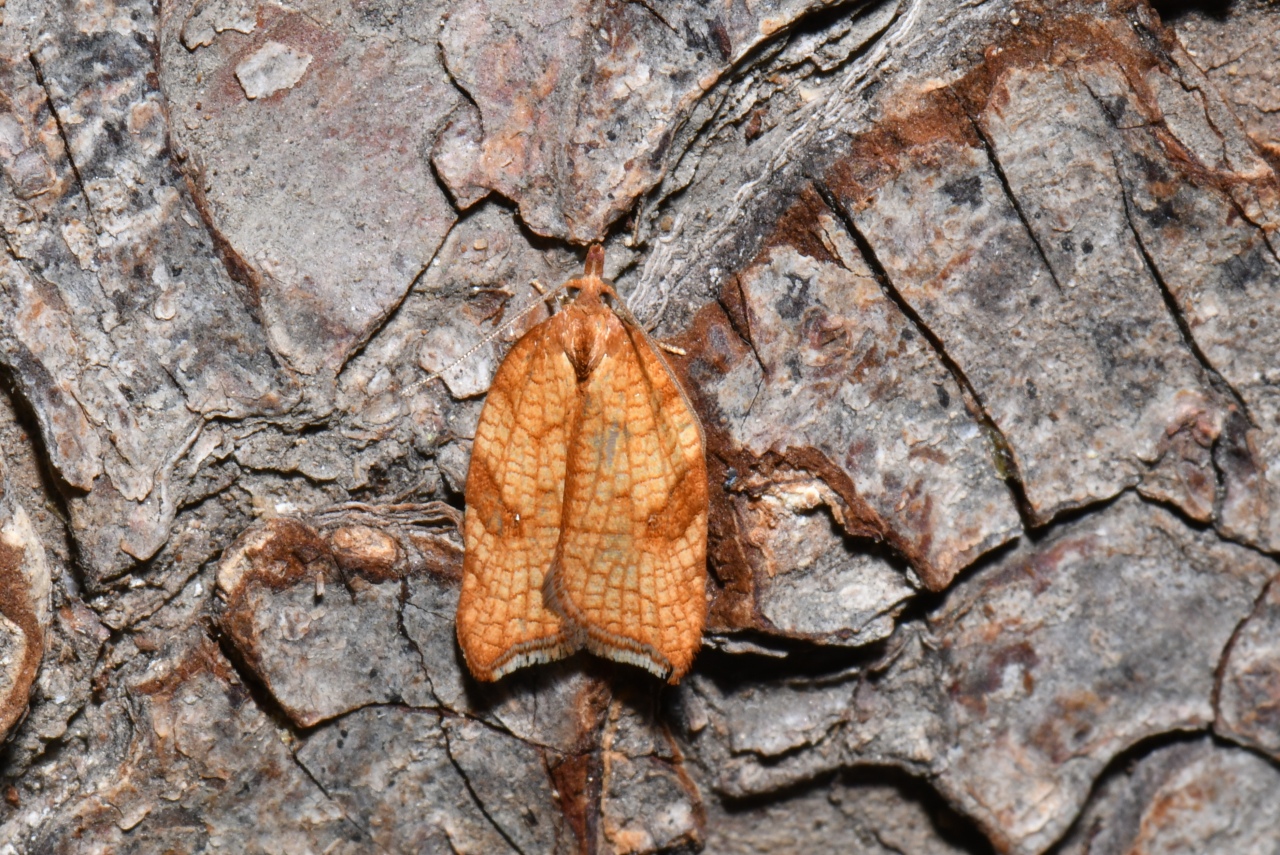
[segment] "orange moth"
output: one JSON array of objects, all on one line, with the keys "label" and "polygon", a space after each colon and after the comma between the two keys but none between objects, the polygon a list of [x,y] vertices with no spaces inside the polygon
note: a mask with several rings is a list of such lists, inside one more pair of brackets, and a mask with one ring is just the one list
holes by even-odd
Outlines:
[{"label": "orange moth", "polygon": [[674,683],[687,673],[700,644],[706,611],[705,590],[708,490],[702,427],[668,364],[602,277],[604,255],[600,246],[589,249],[584,275],[565,286],[578,292],[574,302],[518,339],[495,374],[476,430],[465,494],[463,583],[457,614],[458,639],[473,676],[489,682],[525,665],[559,659],[583,647],[603,657],[636,665]]}]

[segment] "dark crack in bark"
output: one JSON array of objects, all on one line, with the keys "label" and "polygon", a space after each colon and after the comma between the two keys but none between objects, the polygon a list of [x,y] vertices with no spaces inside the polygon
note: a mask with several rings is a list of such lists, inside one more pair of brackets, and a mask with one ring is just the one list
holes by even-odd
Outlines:
[{"label": "dark crack in bark", "polygon": [[[1254,746],[1233,740],[1230,733],[1219,733],[1216,725],[1221,719],[1220,697],[1231,654],[1240,634],[1254,617],[1262,603],[1267,599],[1271,588],[1280,583],[1280,576],[1277,576],[1260,589],[1249,612],[1242,617],[1233,630],[1220,655],[1214,674],[1214,678],[1211,694],[1211,706],[1214,712],[1215,724],[1214,731],[1221,738],[1230,740],[1250,750],[1255,750]],[[1274,762],[1275,758],[1267,757]]]},{"label": "dark crack in bark", "polygon": [[1180,334],[1183,343],[1194,356],[1217,390],[1228,395],[1250,422],[1254,421],[1244,400],[1234,387],[1221,375],[1208,359],[1196,341],[1185,317],[1134,221],[1134,213],[1127,180],[1118,156],[1113,153],[1112,158],[1119,178],[1120,194],[1125,213],[1126,223],[1142,258],[1146,269],[1159,290],[1165,305]]},{"label": "dark crack in bark", "polygon": [[349,823],[358,830],[364,841],[370,841],[374,838],[370,829],[367,825],[351,815],[339,799],[335,799],[329,791],[320,781],[306,764],[298,756],[294,745],[290,745],[287,752],[293,762],[302,773],[317,789],[325,797],[327,801],[339,810],[345,822]]},{"label": "dark crack in bark", "polygon": [[410,595],[408,579],[401,579],[400,594],[398,599],[397,620],[397,630],[401,637],[406,641],[417,656],[428,690],[438,707],[444,707],[435,689],[423,650],[418,643],[407,630],[404,623],[404,608],[414,605],[409,601]]},{"label": "dark crack in bark", "polygon": [[838,218],[858,248],[884,293],[911,323],[926,341],[964,393],[966,407],[987,433],[990,442],[994,465],[1003,482],[1007,485],[1025,531],[1030,532],[1038,528],[1035,515],[1025,490],[1010,444],[991,416],[977,391],[963,370],[947,351],[935,332],[927,326],[919,315],[893,284],[887,271],[876,255],[872,246],[852,218],[826,186],[816,182],[815,187],[832,213]]},{"label": "dark crack in bark", "polygon": [[514,852],[520,855],[526,855],[507,830],[496,819],[490,812],[487,806],[476,791],[467,773],[455,757],[448,728],[442,726],[441,731],[443,735],[445,750],[450,762],[463,782],[474,805]]},{"label": "dark crack in bark", "polygon": [[44,93],[47,107],[54,122],[69,166],[75,181],[78,192],[85,206],[87,216],[92,223],[96,234],[101,234],[102,230],[89,197],[77,163],[73,155],[69,137],[54,100],[53,94],[44,76],[43,70],[35,53],[31,52],[28,56],[38,84]]},{"label": "dark crack in bark", "polygon": [[[1017,215],[1027,236],[1036,250],[1059,294],[1064,292],[1063,286],[1024,210],[1020,200],[1014,192],[1001,163],[995,151],[993,143],[975,116],[966,112],[964,113],[982,146],[988,163],[999,180],[1004,195]],[[953,92],[952,97],[963,112],[962,101]]]}]

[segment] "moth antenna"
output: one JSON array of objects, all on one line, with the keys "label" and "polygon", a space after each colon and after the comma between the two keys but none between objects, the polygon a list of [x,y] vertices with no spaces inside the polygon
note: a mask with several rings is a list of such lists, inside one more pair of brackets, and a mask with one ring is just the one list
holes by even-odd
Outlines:
[{"label": "moth antenna", "polygon": [[569,280],[548,291],[544,290],[538,282],[534,289],[540,292],[538,297],[501,324],[462,355],[443,368],[430,374],[405,388],[402,394],[406,396],[423,386],[441,377],[470,358],[478,351],[525,317],[541,303],[555,296],[574,280]]},{"label": "moth antenna", "polygon": [[625,300],[611,287],[608,292],[612,297],[612,301],[611,306],[614,312],[628,324],[643,331],[648,338],[649,329],[632,313]]},{"label": "moth antenna", "polygon": [[656,310],[643,324],[644,329],[649,332],[656,328],[662,319],[668,306],[669,300],[669,291],[663,291],[660,302]]}]

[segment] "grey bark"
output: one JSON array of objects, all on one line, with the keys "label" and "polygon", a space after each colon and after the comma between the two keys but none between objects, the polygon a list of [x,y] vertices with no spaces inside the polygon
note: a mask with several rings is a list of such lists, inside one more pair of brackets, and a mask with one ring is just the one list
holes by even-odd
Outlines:
[{"label": "grey bark", "polygon": [[[620,2],[160,0],[7,0],[0,31],[0,727],[4,733],[0,852],[460,852],[1275,853],[1280,815],[1280,93],[1280,5],[1254,0],[1214,10],[1126,1]],[[583,244],[599,241],[630,309],[685,355],[671,357],[705,426],[712,495],[708,630],[696,669],[678,688],[584,655],[482,685],[469,678],[454,639],[466,463],[485,389],[509,343],[549,311],[538,294],[579,271]]]}]

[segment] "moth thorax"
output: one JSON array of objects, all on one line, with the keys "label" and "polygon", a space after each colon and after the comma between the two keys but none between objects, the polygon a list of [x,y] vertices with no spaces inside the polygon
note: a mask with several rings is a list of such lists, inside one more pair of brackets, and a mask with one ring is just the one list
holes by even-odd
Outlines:
[{"label": "moth thorax", "polygon": [[601,306],[593,310],[576,305],[568,310],[569,326],[565,349],[579,382],[584,382],[599,364],[605,353],[608,342],[609,323],[612,319],[612,314]]}]

